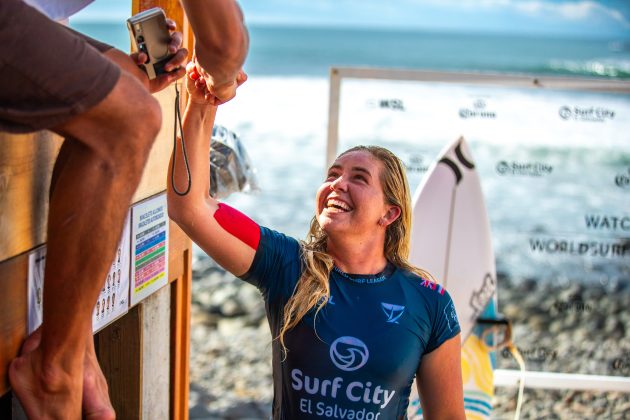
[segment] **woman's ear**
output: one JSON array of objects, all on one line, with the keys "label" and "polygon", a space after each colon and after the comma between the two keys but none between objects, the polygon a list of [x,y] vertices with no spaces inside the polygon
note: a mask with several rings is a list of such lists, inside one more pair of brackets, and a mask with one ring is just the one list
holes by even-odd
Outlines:
[{"label": "woman's ear", "polygon": [[401,213],[401,211],[400,207],[396,206],[390,206],[386,213],[379,221],[379,225],[385,226],[386,227],[395,221],[400,217]]}]

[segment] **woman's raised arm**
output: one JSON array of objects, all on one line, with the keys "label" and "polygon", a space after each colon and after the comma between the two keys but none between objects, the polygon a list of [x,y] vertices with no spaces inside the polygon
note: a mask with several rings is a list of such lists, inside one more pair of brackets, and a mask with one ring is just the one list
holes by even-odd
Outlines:
[{"label": "woman's raised arm", "polygon": [[[171,156],[167,184],[167,192],[169,216],[178,224],[191,239],[224,268],[235,275],[241,275],[248,271],[253,260],[260,235],[259,226],[241,213],[224,204],[219,203],[209,195],[210,179],[209,173],[210,169],[209,158],[212,130],[217,110],[216,106],[212,105],[213,99],[209,96],[204,84],[191,62],[187,68],[186,85],[189,95],[187,105],[184,113],[182,130],[190,168],[191,182],[190,191],[184,195],[180,195],[174,190],[171,180],[172,169],[175,164],[173,180],[177,191],[185,190],[188,184],[185,161],[180,149],[176,154],[176,160]],[[246,76],[241,72],[239,85],[246,81]]]}]

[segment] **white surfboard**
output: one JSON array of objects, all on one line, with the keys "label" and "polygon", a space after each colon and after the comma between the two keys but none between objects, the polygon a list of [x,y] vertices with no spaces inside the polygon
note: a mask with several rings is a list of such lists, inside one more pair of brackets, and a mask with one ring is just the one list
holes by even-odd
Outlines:
[{"label": "white surfboard", "polygon": [[[482,315],[492,317],[496,312],[496,270],[489,222],[479,177],[467,145],[462,137],[443,149],[428,171],[415,193],[413,201],[411,263],[428,271],[445,287],[453,299],[462,331],[462,371],[464,378],[465,400],[467,418],[487,418],[491,410],[490,400],[493,392],[492,366],[489,352],[480,339],[481,331],[475,328],[476,319]],[[409,413],[410,418],[418,418],[419,406],[414,383]]]}]

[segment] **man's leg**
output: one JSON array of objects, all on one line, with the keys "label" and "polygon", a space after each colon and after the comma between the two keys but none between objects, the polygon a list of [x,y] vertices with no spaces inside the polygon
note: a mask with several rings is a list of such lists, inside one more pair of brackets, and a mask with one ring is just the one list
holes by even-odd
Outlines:
[{"label": "man's leg", "polygon": [[[90,331],[86,336],[86,348],[84,360],[83,385],[82,408],[82,418],[86,419],[113,420],[117,417],[109,397],[108,386],[107,382],[98,362],[94,344],[94,338]],[[50,197],[53,194],[60,174],[65,166],[71,152],[71,140],[63,143],[56,160],[51,178],[50,193]],[[41,328],[39,328],[26,340],[22,347],[21,353],[27,353],[38,347],[41,341]]]},{"label": "man's leg", "polygon": [[124,71],[111,93],[97,105],[53,130],[68,137],[66,163],[59,172],[49,209],[47,262],[45,275],[44,308],[41,345],[34,350],[15,359],[10,368],[10,379],[14,390],[29,417],[78,418],[81,414],[82,385],[87,336],[91,335],[91,314],[105,275],[113,257],[132,195],[137,187],[152,143],[160,127],[161,119],[159,105],[133,77]]}]

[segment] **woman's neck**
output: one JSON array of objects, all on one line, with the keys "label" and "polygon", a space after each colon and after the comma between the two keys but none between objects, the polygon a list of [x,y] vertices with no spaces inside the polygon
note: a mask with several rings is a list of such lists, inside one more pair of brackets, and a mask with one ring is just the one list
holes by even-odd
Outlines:
[{"label": "woman's neck", "polygon": [[341,270],[347,273],[358,274],[377,274],[381,272],[385,269],[387,262],[383,250],[383,240],[367,241],[362,241],[346,240],[340,241],[329,238],[327,245],[327,253],[332,256],[335,265]]}]

